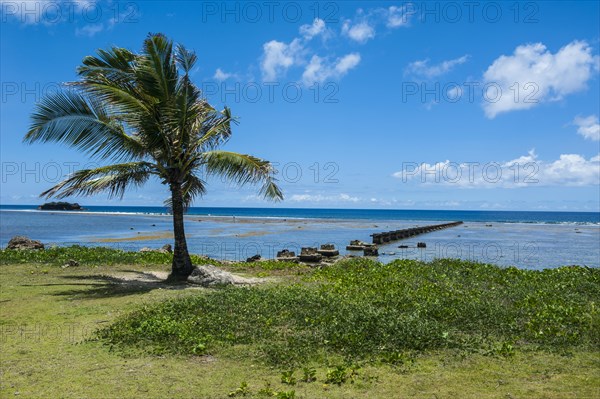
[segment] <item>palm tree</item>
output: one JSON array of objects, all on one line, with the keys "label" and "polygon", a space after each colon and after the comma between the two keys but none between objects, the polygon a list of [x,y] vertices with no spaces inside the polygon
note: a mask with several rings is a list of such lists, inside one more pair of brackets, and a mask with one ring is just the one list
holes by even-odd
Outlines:
[{"label": "palm tree", "polygon": [[173,42],[161,34],[150,34],[145,40],[140,55],[119,47],[97,51],[97,56],[86,56],[77,70],[80,80],[66,84],[67,89],[46,96],[36,105],[29,130],[24,139],[25,143],[44,142],[65,143],[111,165],[78,171],[40,195],[47,198],[54,197],[58,198],[107,192],[109,196],[122,198],[128,188],[142,185],[153,175],[170,188],[170,198],[165,202],[172,210],[175,243],[170,280],[183,280],[194,270],[187,247],[183,214],[194,198],[205,194],[206,184],[201,176],[221,175],[240,185],[248,183],[262,183],[260,192],[266,199],[281,200],[283,196],[273,177],[274,171],[270,162],[252,156],[216,149],[231,136],[231,125],[236,122],[228,108],[218,111],[203,98],[200,91],[191,81],[190,74],[198,57],[180,45],[174,47]]}]

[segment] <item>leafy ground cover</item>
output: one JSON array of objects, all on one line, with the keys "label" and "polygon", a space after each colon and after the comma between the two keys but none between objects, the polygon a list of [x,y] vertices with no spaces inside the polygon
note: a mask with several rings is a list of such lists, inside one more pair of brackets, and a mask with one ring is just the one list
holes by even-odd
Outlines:
[{"label": "leafy ground cover", "polygon": [[[251,275],[277,275],[273,283],[247,288],[192,289],[186,286],[131,282],[118,276],[145,276],[149,270],[168,272],[170,258],[142,258],[164,254],[130,254],[106,250],[103,260],[96,250],[70,248],[43,252],[14,254],[9,251],[0,251],[0,397],[41,397],[130,398],[144,397],[213,398],[239,397],[352,398],[436,397],[444,398],[596,398],[600,384],[598,338],[598,269],[571,267],[535,272],[448,260],[424,264],[405,260],[386,265],[364,260],[356,260],[317,270],[291,265],[232,264],[225,267]],[[79,267],[60,268],[68,259],[77,259]]]}]

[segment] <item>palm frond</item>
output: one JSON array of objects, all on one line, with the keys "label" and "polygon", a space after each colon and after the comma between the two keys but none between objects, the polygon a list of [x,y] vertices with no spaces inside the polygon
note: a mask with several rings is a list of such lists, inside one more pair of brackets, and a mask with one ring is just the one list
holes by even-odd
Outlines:
[{"label": "palm frond", "polygon": [[131,163],[116,164],[92,169],[88,169],[77,171],[66,179],[55,186],[44,192],[39,196],[48,198],[52,197],[61,198],[83,195],[85,196],[96,194],[103,192],[108,192],[109,198],[116,197],[122,198],[126,190],[130,187],[140,186],[144,184],[152,174],[156,174],[156,170],[152,164],[145,162],[129,162]]},{"label": "palm frond", "polygon": [[197,56],[196,56],[195,52],[187,50],[183,45],[179,44],[176,48],[175,58],[183,70],[186,74],[190,72],[193,68],[197,60]]},{"label": "palm frond", "polygon": [[133,136],[127,134],[118,120],[111,116],[102,102],[88,99],[76,91],[72,90],[65,91],[63,90],[44,97],[37,105],[32,117],[30,128],[24,139],[25,143],[42,142],[52,142],[63,143],[99,158],[128,159],[140,158],[144,156],[145,150],[141,142]]},{"label": "palm frond", "polygon": [[136,78],[139,84],[143,87],[143,91],[163,102],[165,102],[174,95],[178,78],[178,73],[172,49],[174,43],[161,34],[149,35],[144,42],[143,49],[143,53],[138,59],[138,66],[136,74]]},{"label": "palm frond", "polygon": [[217,150],[213,150],[202,153],[202,158],[207,172],[211,175],[220,175],[240,185],[262,183],[260,193],[265,199],[279,200],[283,200],[283,195],[276,183],[272,166],[269,162],[249,155],[232,152]]},{"label": "palm frond", "polygon": [[213,149],[226,142],[231,135],[231,125],[238,123],[237,119],[233,117],[229,108],[225,107],[223,111],[219,112],[209,112],[198,124],[198,135],[200,136],[196,144],[196,147],[201,150],[208,150]]}]

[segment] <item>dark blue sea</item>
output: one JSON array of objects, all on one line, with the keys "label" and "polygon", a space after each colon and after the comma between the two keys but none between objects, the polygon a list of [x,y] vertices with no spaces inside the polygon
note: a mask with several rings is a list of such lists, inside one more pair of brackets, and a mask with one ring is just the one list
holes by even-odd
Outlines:
[{"label": "dark blue sea", "polygon": [[[380,246],[380,260],[385,262],[400,258],[430,260],[436,258],[459,258],[500,265],[534,269],[572,265],[600,267],[600,212],[459,211],[447,210],[373,210],[349,209],[248,208],[220,208],[194,207],[189,209],[186,219],[186,234],[190,251],[220,259],[241,260],[256,254],[271,258],[282,248],[299,252],[301,247],[333,243],[346,255],[345,246],[354,239],[370,242],[372,233],[453,221],[464,221],[463,225]],[[5,246],[14,235],[25,235],[51,245],[73,245],[108,246],[129,250],[138,250],[144,247],[157,248],[172,241],[171,217],[165,207],[88,206],[84,211],[67,212],[55,211],[38,211],[34,205],[0,205],[0,246]],[[415,247],[417,242],[423,242],[427,245],[424,249]],[[400,244],[409,248],[399,248]]]},{"label": "dark blue sea", "polygon": [[[339,219],[346,220],[437,220],[452,221],[456,220],[480,222],[525,223],[549,223],[600,224],[600,212],[559,212],[529,211],[487,211],[455,210],[399,210],[377,209],[328,209],[306,208],[245,208],[223,207],[192,207],[188,209],[188,215],[199,215],[252,217]],[[88,212],[153,215],[168,214],[168,209],[164,207],[134,206],[89,206],[84,208]],[[0,210],[36,210],[38,206],[32,205],[0,205]]]}]

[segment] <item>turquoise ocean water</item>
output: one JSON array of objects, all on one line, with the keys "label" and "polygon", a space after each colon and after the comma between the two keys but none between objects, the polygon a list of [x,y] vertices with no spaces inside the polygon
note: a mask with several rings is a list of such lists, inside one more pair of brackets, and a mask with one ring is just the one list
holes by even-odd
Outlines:
[{"label": "turquoise ocean water", "polygon": [[[380,249],[380,260],[385,262],[400,258],[429,260],[435,258],[462,258],[500,265],[536,269],[566,265],[583,265],[600,268],[600,213],[564,212],[540,212],[397,210],[311,209],[272,208],[198,208],[189,209],[186,221],[186,230],[190,251],[221,259],[242,260],[258,253],[265,257],[274,257],[276,252],[285,248],[298,252],[301,247],[333,243],[346,255],[345,247],[350,240],[357,239],[370,242],[370,234],[416,226],[462,220],[464,225],[382,245]],[[102,245],[137,251],[143,247],[158,247],[170,242],[171,219],[164,207],[136,207],[92,206],[81,212],[37,211],[35,206],[17,206],[1,205],[0,210],[0,246],[5,246],[12,236],[25,235],[51,245]],[[416,249],[416,242],[425,242],[428,248]],[[397,248],[405,244],[409,248]]]}]

